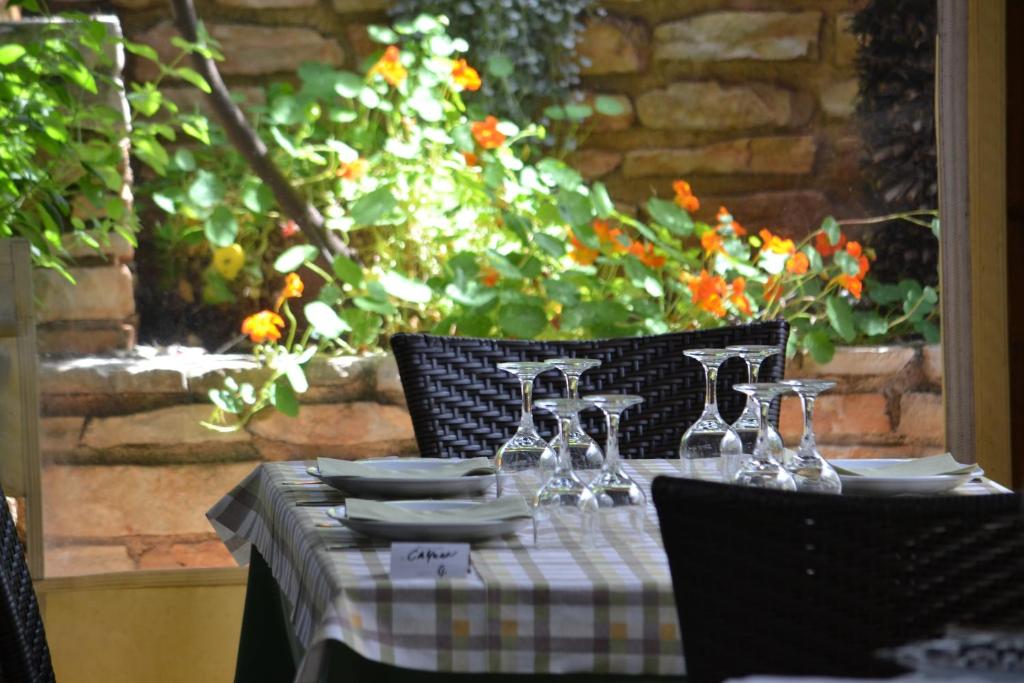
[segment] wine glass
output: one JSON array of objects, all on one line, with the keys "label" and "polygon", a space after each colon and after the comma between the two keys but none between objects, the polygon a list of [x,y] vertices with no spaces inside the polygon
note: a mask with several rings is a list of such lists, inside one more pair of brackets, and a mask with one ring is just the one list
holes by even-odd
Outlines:
[{"label": "wine glass", "polygon": [[725,361],[737,355],[734,351],[722,349],[695,349],[682,352],[687,356],[700,362],[705,372],[706,384],[705,406],[702,414],[684,433],[680,445],[681,472],[683,476],[696,479],[719,480],[724,474],[722,463],[724,457],[729,458],[742,455],[742,445],[738,434],[723,420],[718,411],[716,390],[718,370]]},{"label": "wine glass", "polygon": [[813,406],[818,395],[834,387],[836,382],[828,380],[784,380],[780,382],[788,387],[800,397],[804,420],[803,433],[796,453],[788,452],[784,465],[793,477],[798,490],[839,494],[842,489],[841,481],[835,470],[821,455],[817,448],[813,425]]},{"label": "wine glass", "polygon": [[[571,459],[574,470],[594,470],[602,468],[604,457],[599,445],[583,430],[577,414],[573,419],[573,423],[567,435]],[[600,360],[585,358],[558,358],[545,361],[551,366],[560,370],[565,375],[569,399],[580,400],[579,387],[580,377],[585,371],[602,365]],[[558,435],[548,445],[557,453],[558,445]]]},{"label": "wine glass", "polygon": [[[779,346],[767,345],[740,345],[726,347],[727,350],[733,351],[745,361],[748,373],[747,383],[757,383],[760,369],[765,360],[781,352]],[[732,426],[740,437],[743,454],[752,454],[760,427],[760,419],[754,403],[748,396],[743,412]],[[769,436],[772,453],[782,453],[784,448],[783,440],[774,426],[769,425],[770,429]],[[727,482],[735,475],[742,457],[724,460],[725,475]]]},{"label": "wine glass", "polygon": [[599,395],[589,395],[584,398],[603,411],[607,421],[607,435],[604,464],[601,471],[589,485],[603,514],[617,509],[627,511],[631,526],[637,531],[643,531],[643,521],[646,510],[646,497],[640,487],[622,469],[619,453],[618,432],[621,414],[630,407],[640,404],[644,400],[640,396],[621,394],[603,394]]},{"label": "wine glass", "polygon": [[[598,512],[598,502],[592,491],[574,471],[570,448],[569,437],[578,420],[579,412],[594,405],[589,401],[569,398],[556,399],[543,399],[536,402],[537,406],[554,414],[558,421],[558,454],[555,471],[534,495],[534,545],[537,545],[538,524],[548,520],[551,515],[559,515],[569,509],[579,512],[581,517],[582,540],[586,543],[593,542]],[[570,528],[576,525],[569,523]]]},{"label": "wine glass", "polygon": [[537,375],[554,368],[545,362],[504,362],[496,364],[498,368],[513,374],[519,379],[522,393],[522,414],[516,433],[497,450],[495,457],[495,463],[498,497],[502,494],[502,478],[505,473],[519,471],[536,467],[540,469],[544,478],[554,471],[557,456],[536,430],[532,414],[532,395],[534,381]]},{"label": "wine glass", "polygon": [[796,491],[796,483],[791,475],[770,452],[769,439],[769,414],[771,403],[777,396],[790,391],[789,387],[780,383],[744,383],[733,385],[735,390],[745,394],[755,402],[760,418],[761,427],[752,454],[744,459],[732,481],[738,484],[761,488],[791,491]]}]

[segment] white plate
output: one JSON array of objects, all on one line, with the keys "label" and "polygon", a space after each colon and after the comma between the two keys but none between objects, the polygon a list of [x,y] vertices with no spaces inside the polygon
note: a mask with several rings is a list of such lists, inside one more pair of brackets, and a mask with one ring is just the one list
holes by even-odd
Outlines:
[{"label": "white plate", "polygon": [[[454,524],[449,522],[439,523],[403,523],[348,519],[345,515],[344,505],[327,509],[327,514],[352,530],[374,538],[398,541],[463,542],[488,540],[514,533],[525,524],[531,522],[529,518]],[[477,506],[477,501],[391,501],[389,504],[417,510],[447,510]]]},{"label": "white plate", "polygon": [[[922,495],[944,493],[952,490],[973,478],[983,476],[984,472],[980,467],[970,473],[951,475],[939,475],[916,477],[864,477],[839,473],[843,494],[866,495],[899,495],[903,494]],[[878,467],[905,462],[911,459],[837,459],[828,461],[841,467],[851,466]]]},{"label": "white plate", "polygon": [[[354,496],[368,496],[392,498],[470,496],[482,494],[495,483],[495,476],[490,474],[453,477],[425,478],[421,475],[406,479],[393,477],[321,477],[316,466],[307,468],[308,473],[321,479],[328,485]],[[443,459],[415,458],[388,458],[386,459],[371,459],[360,461],[366,466],[400,472],[403,469],[415,469],[421,471],[434,463],[441,464],[450,462]]]}]

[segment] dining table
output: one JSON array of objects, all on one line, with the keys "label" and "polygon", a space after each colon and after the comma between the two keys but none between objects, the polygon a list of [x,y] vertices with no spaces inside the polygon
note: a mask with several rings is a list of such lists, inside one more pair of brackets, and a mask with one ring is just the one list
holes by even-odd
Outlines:
[{"label": "dining table", "polygon": [[[344,503],[344,494],[312,478],[307,461],[261,463],[206,514],[237,562],[250,565],[235,681],[444,681],[544,679],[599,681],[685,680],[685,664],[670,573],[650,495],[650,483],[658,475],[680,475],[679,460],[624,460],[622,466],[648,496],[641,530],[627,524],[609,525],[593,539],[584,538],[576,515],[559,515],[539,526],[536,541],[531,523],[512,536],[471,544],[470,571],[465,577],[396,579],[390,576],[390,542],[364,537],[327,515],[328,509]],[[503,494],[531,497],[541,483],[535,470],[508,475]],[[1006,490],[987,479],[977,477],[954,491],[965,496]]]}]

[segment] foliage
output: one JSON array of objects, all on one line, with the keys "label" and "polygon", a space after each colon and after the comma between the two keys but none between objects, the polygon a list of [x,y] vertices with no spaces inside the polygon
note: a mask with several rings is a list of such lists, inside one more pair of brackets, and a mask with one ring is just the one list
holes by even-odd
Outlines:
[{"label": "foliage", "polygon": [[482,67],[486,75],[478,100],[481,106],[495,115],[524,125],[546,105],[569,102],[571,90],[579,81],[579,64],[574,53],[579,34],[583,27],[581,20],[594,4],[593,0],[396,0],[391,13],[400,20],[411,20],[422,14],[443,15],[451,19],[450,34],[469,43],[468,59]]},{"label": "foliage", "polygon": [[[872,254],[843,235],[841,223],[831,218],[799,244],[765,230],[751,235],[723,206],[712,226],[690,217],[700,202],[684,180],[674,183],[675,201],[651,198],[638,218],[617,209],[602,183],[586,184],[575,170],[556,158],[539,158],[528,142],[546,133],[539,125],[521,127],[493,116],[475,117],[462,96],[479,85],[479,74],[461,58],[468,45],[445,34],[444,21],[425,16],[371,33],[386,47],[363,76],[308,63],[301,69],[299,86],[273,85],[260,118],[286,169],[355,254],[326,263],[275,210],[253,177],[227,181],[215,171],[236,164],[222,148],[190,154],[188,182],[167,184],[158,200],[169,215],[168,229],[212,246],[210,271],[224,289],[250,277],[244,287],[266,286],[262,259],[272,253],[277,295],[273,305],[248,317],[242,327],[256,345],[255,355],[274,371],[262,387],[232,384],[210,393],[218,411],[210,425],[236,429],[269,403],[289,413],[299,409],[294,397],[308,388],[301,366],[321,350],[372,348],[396,331],[530,338],[573,338],[632,335],[784,317],[794,325],[789,351],[805,350],[821,361],[831,356],[834,344],[915,332],[932,337],[936,291],[911,282],[883,286],[867,278]],[[292,241],[284,251],[257,252],[268,240],[266,225],[276,220]],[[291,302],[302,297],[305,326],[291,313]],[[881,306],[857,307],[870,299]]]},{"label": "foliage", "polygon": [[[70,12],[51,22],[26,25],[25,42],[10,42],[0,46],[0,184],[0,236],[19,236],[30,240],[35,265],[56,269],[71,281],[66,265],[67,245],[78,243],[98,249],[113,230],[134,244],[138,223],[124,181],[127,162],[126,140],[135,158],[160,175],[166,171],[170,158],[163,144],[176,140],[176,129],[166,117],[179,113],[173,103],[160,101],[159,81],[135,86],[128,96],[130,112],[125,112],[113,94],[122,86],[114,77],[114,56],[122,47],[157,63],[163,77],[176,77],[208,91],[208,86],[198,74],[185,67],[161,65],[153,49],[121,40],[104,21]],[[22,2],[27,9],[39,11],[34,2]],[[183,57],[190,47],[182,42]]]}]

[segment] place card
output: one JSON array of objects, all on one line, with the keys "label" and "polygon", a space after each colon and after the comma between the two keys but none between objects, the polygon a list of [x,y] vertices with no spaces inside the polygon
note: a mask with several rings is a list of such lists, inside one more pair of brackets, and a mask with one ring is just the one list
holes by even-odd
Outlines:
[{"label": "place card", "polygon": [[470,547],[468,543],[418,543],[396,542],[391,544],[391,578],[396,579],[421,578],[461,578],[469,573]]}]

